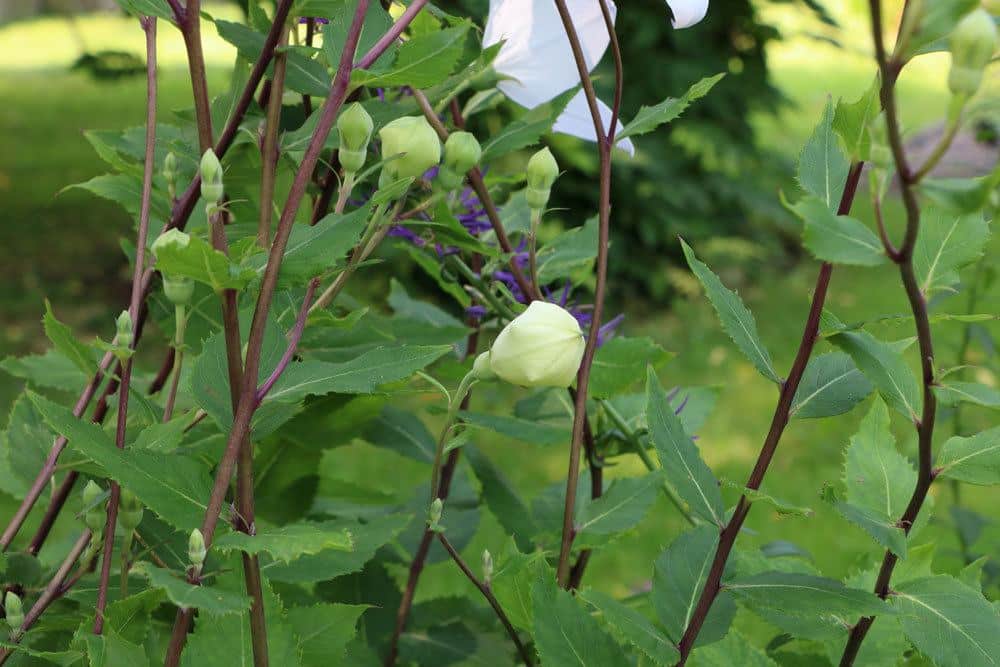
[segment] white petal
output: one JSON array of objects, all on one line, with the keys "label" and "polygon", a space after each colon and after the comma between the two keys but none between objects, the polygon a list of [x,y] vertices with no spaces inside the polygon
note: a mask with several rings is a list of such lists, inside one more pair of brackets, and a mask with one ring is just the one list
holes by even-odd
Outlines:
[{"label": "white petal", "polygon": [[[491,0],[488,20],[484,31],[483,44],[486,47],[504,40],[504,44],[492,66],[497,72],[515,80],[501,82],[497,87],[514,102],[532,108],[548,101],[579,83],[580,77],[563,25],[552,0]],[[599,4],[594,0],[567,0],[567,5],[578,33],[588,71],[593,69],[606,51],[609,39]],[[615,4],[609,3],[612,15],[616,12]]]},{"label": "white petal", "polygon": [[[570,101],[553,126],[553,131],[581,138],[596,143],[596,134],[590,110],[583,90],[580,90]],[[610,108],[598,99],[598,106],[605,129],[610,125],[612,112]],[[634,155],[634,144],[627,138],[617,143],[617,147],[623,150],[631,156]],[[616,125],[616,133],[620,132],[622,127],[619,121]]]},{"label": "white petal", "polygon": [[709,2],[706,0],[666,0],[673,13],[673,27],[676,29],[686,28],[696,24],[704,18],[707,12]]}]

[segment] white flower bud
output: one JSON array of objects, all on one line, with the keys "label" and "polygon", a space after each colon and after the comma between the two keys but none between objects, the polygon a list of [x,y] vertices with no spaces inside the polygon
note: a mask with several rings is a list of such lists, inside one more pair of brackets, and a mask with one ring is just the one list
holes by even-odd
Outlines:
[{"label": "white flower bud", "polygon": [[483,550],[483,580],[486,586],[490,586],[494,570],[494,564],[492,556],[489,550]]},{"label": "white flower bud", "polygon": [[7,623],[14,630],[18,630],[24,621],[23,605],[20,597],[12,591],[8,591],[4,597],[4,609]]},{"label": "white flower bud", "polygon": [[491,367],[490,362],[490,351],[479,353],[474,362],[472,371],[476,379],[480,381],[490,381],[494,380],[498,377]]},{"label": "white flower bud", "polygon": [[568,387],[574,380],[583,355],[585,344],[583,334],[578,322],[569,312],[557,305],[542,301],[532,301],[527,310],[510,322],[501,332],[492,346],[489,359],[492,370],[502,379],[510,383],[527,387]]},{"label": "white flower bud", "polygon": [[441,519],[443,511],[443,502],[441,498],[435,498],[431,504],[428,513],[428,525],[431,530],[438,530],[440,527],[439,523]]},{"label": "white flower bud", "polygon": [[201,190],[202,197],[211,204],[215,204],[222,199],[224,195],[223,174],[222,165],[212,149],[207,149],[200,162]]},{"label": "white flower bud", "polygon": [[181,276],[172,276],[164,275],[163,280],[164,294],[171,303],[175,305],[187,305],[190,303],[194,293],[195,285],[193,280],[189,278]]},{"label": "white flower bud", "polygon": [[382,170],[393,179],[401,179],[410,177],[417,178],[441,160],[441,144],[439,138],[424,117],[402,117],[387,124],[378,132],[382,143],[382,159],[395,158],[385,164]]},{"label": "white flower bud", "polygon": [[341,114],[337,122],[337,128],[339,136],[339,149],[338,154],[340,162],[346,172],[355,173],[361,170],[364,165],[367,154],[368,145],[374,128],[373,120],[360,103],[355,102],[347,107]]},{"label": "white flower bud", "polygon": [[530,208],[539,211],[545,208],[549,200],[551,188],[559,174],[558,164],[548,148],[544,148],[533,155],[529,160],[526,170],[526,179],[527,183],[526,196]]},{"label": "white flower bud", "polygon": [[463,131],[458,131],[452,133],[445,142],[443,163],[439,173],[439,178],[443,186],[451,190],[457,188],[461,185],[466,173],[478,163],[482,154],[482,148],[473,134]]},{"label": "white flower bud", "polygon": [[199,571],[204,563],[207,555],[207,549],[202,532],[196,528],[190,534],[188,546],[188,554],[189,560],[194,567]]},{"label": "white flower bud", "polygon": [[180,230],[173,228],[160,235],[154,242],[151,247],[154,256],[158,255],[162,250],[171,247],[175,247],[179,249],[186,248],[190,242],[190,236],[186,233]]},{"label": "white flower bud", "polygon": [[973,95],[980,87],[984,71],[997,47],[998,31],[993,19],[985,9],[979,8],[966,15],[958,24],[952,33],[949,42],[952,60],[948,81],[950,90],[955,94]]}]

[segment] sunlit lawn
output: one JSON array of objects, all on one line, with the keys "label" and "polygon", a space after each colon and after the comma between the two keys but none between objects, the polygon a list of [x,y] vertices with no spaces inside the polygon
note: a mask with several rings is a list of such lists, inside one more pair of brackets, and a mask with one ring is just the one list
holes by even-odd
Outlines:
[{"label": "sunlit lawn", "polygon": [[[63,186],[104,172],[81,133],[82,128],[121,128],[142,123],[144,82],[139,78],[105,84],[64,69],[79,54],[64,21],[47,20],[0,29],[0,239],[4,260],[0,265],[1,353],[44,348],[38,323],[43,297],[51,298],[58,312],[84,330],[99,331],[113,306],[124,301],[125,280],[107,281],[108,266],[124,271],[117,238],[129,225],[119,209],[79,192],[57,194]],[[775,388],[755,373],[719,330],[713,314],[700,295],[676,299],[667,310],[645,303],[656,315],[627,320],[625,332],[651,336],[678,355],[661,374],[671,385],[710,384],[720,388],[717,408],[698,439],[705,457],[722,477],[743,484],[766,432],[776,397]],[[812,518],[779,518],[767,506],[754,508],[743,545],[759,545],[778,538],[793,541],[809,551],[822,571],[835,577],[871,563],[879,552],[865,534],[842,521],[819,501],[822,485],[839,481],[843,449],[862,414],[860,409],[842,418],[791,423],[764,487],[778,498],[816,509]],[[866,58],[809,41],[793,40],[772,53],[774,78],[791,102],[779,119],[760,119],[761,142],[796,152],[818,116],[827,96],[855,98],[867,87],[874,71]],[[740,291],[755,313],[778,368],[787,370],[799,339],[817,266],[809,260],[794,266],[769,267],[770,259],[746,268],[761,277]],[[684,524],[666,502],[658,503],[638,532],[620,539],[620,547],[596,554],[588,580],[601,587],[603,573],[638,589],[649,578],[652,560]],[[894,273],[889,269],[836,271],[828,307],[848,322],[907,309]],[[565,476],[565,451],[497,441],[483,443],[483,447],[530,497],[546,482]],[[941,60],[930,58],[914,67],[899,83],[904,120],[914,128],[938,116],[946,101],[941,84],[945,69]],[[179,42],[165,25],[161,30],[161,114],[186,107],[190,100]],[[141,33],[128,21],[84,18],[76,23],[87,44],[141,50]],[[423,484],[423,469],[359,443],[341,451],[344,470],[413,470]],[[448,593],[465,583],[449,564],[432,565],[420,598]],[[950,523],[931,525],[919,539],[936,541],[946,564],[958,566]],[[213,91],[223,89],[231,52],[212,38],[208,46]],[[938,345],[940,366],[953,365],[959,324],[943,324]],[[486,520],[469,553],[502,547],[499,528],[492,518]],[[894,340],[912,335],[909,325],[880,326],[876,332]],[[995,553],[1000,533],[994,524],[977,546]],[[990,512],[986,495],[970,488],[965,494],[968,503]],[[8,403],[18,387],[6,378],[0,381],[0,406]],[[54,53],[33,47],[59,34],[66,38]],[[900,445],[907,454],[914,451],[910,429],[899,429]],[[999,312],[997,288],[984,301],[981,312]],[[946,492],[937,496],[937,515],[945,517],[950,500]],[[860,193],[854,214],[867,219],[866,194]],[[636,470],[631,462],[608,472],[610,478]],[[960,312],[965,300],[952,298],[940,306]],[[950,435],[946,414],[939,433]],[[976,414],[981,425],[989,423],[990,415]],[[741,276],[739,265],[726,276]]]}]

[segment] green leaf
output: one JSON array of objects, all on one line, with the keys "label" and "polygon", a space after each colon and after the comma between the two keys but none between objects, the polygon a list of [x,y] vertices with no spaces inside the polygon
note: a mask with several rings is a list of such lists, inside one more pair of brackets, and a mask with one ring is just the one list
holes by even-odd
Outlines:
[{"label": "green leaf", "polygon": [[794,212],[804,221],[803,242],[806,248],[818,259],[832,263],[861,266],[876,266],[885,262],[886,257],[882,243],[876,234],[860,221],[845,215],[837,215],[829,209],[825,202],[814,196],[806,196],[793,207]]},{"label": "green leaf", "polygon": [[909,40],[903,57],[908,59],[914,55],[941,50],[946,50],[948,46],[945,38],[950,34],[962,17],[977,6],[976,0],[936,0],[925,7],[922,20],[918,21],[914,33]]},{"label": "green leaf", "polygon": [[667,98],[661,102],[651,107],[642,106],[632,120],[626,124],[615,139],[622,139],[651,132],[661,125],[672,121],[681,115],[691,103],[703,97],[724,77],[726,73],[720,73],[713,76],[704,78],[694,84],[679,98]]},{"label": "green leaf", "polygon": [[639,477],[627,477],[616,480],[602,496],[583,507],[575,519],[576,529],[575,544],[580,548],[596,547],[607,543],[613,535],[629,530],[640,523],[656,500],[662,478],[659,472],[652,472]]},{"label": "green leaf", "polygon": [[989,235],[989,228],[980,211],[958,216],[939,207],[929,206],[922,211],[920,232],[913,253],[913,267],[922,292],[928,297],[940,291],[952,291],[959,280],[957,270],[981,258]]},{"label": "green leaf", "polygon": [[172,604],[182,608],[195,608],[200,611],[216,617],[231,614],[242,614],[250,609],[251,600],[246,595],[206,585],[195,586],[189,583],[180,575],[155,566],[147,561],[139,561],[133,568],[133,572],[146,577],[152,587],[165,591]]},{"label": "green leaf", "polygon": [[465,325],[458,319],[446,311],[431,303],[412,298],[400,282],[393,277],[390,281],[390,290],[387,302],[396,315],[401,315],[416,321],[430,325],[436,328],[458,328],[467,331]]},{"label": "green leaf", "polygon": [[507,543],[503,552],[497,560],[492,585],[494,594],[514,627],[530,632],[533,625],[533,616],[532,587],[536,581],[543,580],[554,582],[554,574],[546,563],[543,552],[520,553],[513,538]]},{"label": "green leaf", "polygon": [[565,666],[578,665],[582,667],[594,666],[607,667],[625,667],[630,663],[615,642],[571,594],[548,583],[539,581],[531,588],[534,608],[544,609],[545,613],[534,614],[533,636],[537,650],[543,664]]},{"label": "green leaf", "polygon": [[[339,0],[303,0],[303,4],[295,10],[297,16],[317,16],[329,19],[329,23],[323,26],[323,52],[328,64],[337,66],[344,48],[354,13],[354,6]],[[369,4],[354,56],[364,55],[392,25],[393,20],[380,3]],[[391,61],[396,48],[393,44],[376,62],[375,67]]]},{"label": "green leaf", "polygon": [[90,630],[90,623],[85,621],[81,626],[76,635],[82,645],[86,647],[90,665],[97,667],[140,667],[149,665],[148,659],[142,647],[121,637],[113,629],[107,628],[102,635],[95,635]]},{"label": "green leaf", "polygon": [[987,407],[1000,407],[1000,391],[992,387],[983,384],[971,382],[952,382],[939,384],[933,388],[939,400],[946,405],[956,405],[961,402],[965,402]]},{"label": "green leaf", "polygon": [[14,377],[25,380],[34,386],[51,388],[63,390],[68,386],[75,387],[84,385],[89,379],[87,375],[79,370],[73,362],[54,349],[49,349],[42,355],[28,355],[20,357],[8,357],[0,361],[0,368]]},{"label": "green leaf", "polygon": [[782,382],[774,369],[769,353],[760,340],[756,322],[752,314],[737,294],[725,287],[708,266],[698,260],[693,251],[682,239],[682,247],[689,266],[703,286],[709,299],[717,313],[724,330],[744,354],[765,377],[777,383]]},{"label": "green leaf", "polygon": [[833,128],[834,107],[828,98],[821,120],[806,143],[800,155],[797,175],[799,183],[805,191],[813,195],[823,202],[830,211],[837,212],[850,164],[842,151]]},{"label": "green leaf", "polygon": [[509,416],[496,415],[474,412],[461,412],[460,416],[462,420],[471,426],[488,429],[502,435],[532,444],[543,446],[553,446],[569,442],[571,435],[570,431],[567,427],[554,425],[548,423]]},{"label": "green leaf", "polygon": [[596,256],[598,233],[598,226],[596,218],[589,218],[582,227],[569,228],[544,245],[538,252],[537,256],[539,279],[541,283],[549,283],[561,278],[568,278],[582,269],[589,269]]},{"label": "green leaf", "polygon": [[968,667],[972,665],[1000,665],[1000,617],[994,607],[978,593],[950,576],[934,576],[911,581],[897,585],[890,597],[892,606],[896,609],[904,632],[914,646],[941,667]]},{"label": "green leaf", "polygon": [[467,20],[458,25],[438,31],[413,37],[405,42],[400,48],[393,66],[382,72],[358,69],[353,72],[351,78],[351,84],[373,87],[386,87],[408,85],[418,88],[425,88],[433,86],[445,80],[454,70],[463,52],[467,35],[472,24]]},{"label": "green leaf", "polygon": [[779,516],[786,517],[793,516],[803,518],[808,518],[814,516],[814,509],[807,507],[799,506],[775,497],[769,494],[756,489],[752,489],[733,482],[725,481],[728,486],[732,486],[739,489],[742,495],[746,497],[749,502],[754,503],[764,503],[770,505]]},{"label": "green leaf", "polygon": [[[322,64],[293,48],[286,48],[286,86],[296,92],[321,97],[328,95],[331,83],[330,75]],[[250,62],[255,62],[260,55],[266,39],[265,35],[241,24],[220,19],[214,19],[220,37],[236,47],[241,57]],[[273,68],[273,63],[268,71]]]},{"label": "green leaf", "polygon": [[256,275],[253,270],[237,266],[222,252],[214,249],[207,241],[196,236],[190,236],[186,245],[178,243],[168,244],[158,250],[156,257],[156,268],[163,273],[181,277],[186,277],[209,286],[217,292],[227,289],[241,289]]},{"label": "green leaf", "polygon": [[868,128],[880,112],[880,78],[876,76],[867,90],[856,102],[848,103],[841,99],[837,103],[832,124],[833,128],[841,138],[851,159],[865,162],[869,159],[871,139]]},{"label": "green leaf", "polygon": [[391,405],[385,405],[379,415],[371,423],[363,435],[364,439],[377,447],[388,449],[408,458],[425,463],[433,462],[436,449],[436,441],[421,420],[414,414]]},{"label": "green leaf", "polygon": [[960,215],[978,212],[986,206],[992,193],[1000,182],[1000,170],[995,170],[992,174],[971,178],[929,178],[922,180],[918,187],[919,191],[935,206],[939,207],[944,211]]},{"label": "green leaf", "polygon": [[828,619],[835,625],[849,625],[854,623],[862,616],[892,613],[892,609],[871,592],[846,587],[836,580],[806,574],[772,571],[728,582],[723,587],[753,610],[757,607],[779,611],[784,614]]},{"label": "green leaf", "polygon": [[190,415],[183,415],[164,423],[155,423],[143,428],[132,445],[133,448],[161,452],[171,452],[177,449],[183,440],[186,431],[191,423]]},{"label": "green leaf", "polygon": [[607,595],[596,591],[577,594],[586,602],[593,606],[610,633],[620,644],[637,648],[654,664],[664,667],[674,665],[680,657],[679,652],[672,642],[652,622],[639,612]]},{"label": "green leaf", "polygon": [[725,510],[718,483],[712,472],[701,458],[695,443],[685,431],[680,421],[669,404],[668,398],[653,370],[649,369],[647,375],[647,419],[650,437],[658,453],[661,465],[669,481],[683,500],[688,503],[695,513],[718,526],[725,525]]},{"label": "green leaf", "polygon": [[155,16],[174,23],[175,18],[173,12],[168,4],[157,0],[116,0],[120,7],[137,15]]},{"label": "green leaf", "polygon": [[778,663],[771,659],[768,654],[756,647],[744,636],[738,632],[733,631],[729,633],[720,641],[693,651],[687,664],[694,667],[778,667]]},{"label": "green leaf", "polygon": [[979,485],[991,485],[1000,484],[1000,427],[995,427],[970,437],[955,436],[946,441],[936,462],[940,476]]},{"label": "green leaf", "polygon": [[330,549],[353,551],[353,540],[351,534],[341,524],[334,522],[319,523],[303,522],[274,527],[259,527],[255,535],[235,531],[219,536],[213,543],[212,548],[222,550],[238,550],[251,554],[268,553],[276,560],[287,563],[303,555],[315,554]]},{"label": "green leaf", "polygon": [[[713,526],[702,525],[679,535],[655,561],[651,597],[652,605],[668,635],[676,642],[680,641],[692,617],[703,590],[719,542],[719,530]],[[728,631],[737,610],[732,597],[723,590],[717,597],[710,610],[697,640],[698,645],[709,644],[722,638]]]},{"label": "green leaf", "polygon": [[200,525],[207,507],[205,503],[211,492],[211,483],[207,469],[194,459],[141,450],[119,450],[108,435],[96,425],[78,420],[69,410],[35,394],[29,394],[30,399],[51,427],[68,438],[71,447],[92,460],[110,477],[135,494],[146,506],[165,520],[181,530],[188,531],[193,526]]},{"label": "green leaf", "polygon": [[899,351],[899,346],[883,342],[864,331],[844,331],[830,337],[830,341],[851,356],[858,367],[877,388],[886,401],[910,420],[916,422],[921,414],[922,398],[920,385]]},{"label": "green leaf", "polygon": [[39,411],[35,408],[28,395],[22,394],[13,404],[7,420],[7,427],[0,438],[0,488],[15,498],[19,498],[26,495],[47,458],[54,436]]},{"label": "green leaf", "polygon": [[93,374],[97,369],[94,350],[77,340],[70,328],[58,320],[52,310],[51,303],[46,299],[46,310],[43,320],[44,331],[56,350],[69,360],[85,374]]},{"label": "green leaf", "polygon": [[540,137],[550,131],[556,120],[579,89],[575,86],[547,103],[534,108],[527,112],[517,120],[508,124],[501,130],[493,135],[492,139],[483,146],[483,153],[481,157],[481,164],[487,164],[509,153],[537,143]]},{"label": "green leaf", "polygon": [[303,667],[326,667],[332,664],[343,664],[346,646],[355,635],[357,622],[361,615],[368,609],[368,605],[353,605],[328,603],[289,609],[288,622],[293,629],[298,640],[298,650],[301,654],[301,663]]},{"label": "green leaf", "polygon": [[853,407],[864,400],[873,390],[871,383],[857,367],[849,355],[839,351],[824,354],[810,359],[792,403],[790,413],[793,417],[801,419],[828,417],[849,412]]},{"label": "green leaf", "polygon": [[487,506],[508,535],[513,536],[520,548],[531,549],[533,545],[531,538],[539,532],[532,519],[528,507],[518,495],[515,488],[500,469],[476,447],[470,445],[465,448],[466,457],[482,487],[481,495]]},{"label": "green leaf", "polygon": [[874,538],[881,545],[901,558],[907,558],[907,538],[903,529],[896,525],[896,519],[888,518],[881,513],[867,508],[840,501],[834,504],[835,509],[843,518],[859,527]]},{"label": "green leaf", "polygon": [[638,338],[615,337],[600,347],[597,352],[592,367],[588,390],[591,398],[605,398],[625,392],[641,378],[644,370],[647,366],[658,368],[667,362],[673,355],[665,350],[651,339],[646,337]]},{"label": "green leaf", "polygon": [[[280,271],[281,285],[300,285],[340,264],[347,254],[358,242],[368,219],[370,206],[363,206],[347,214],[330,213],[314,225],[298,224],[293,226]],[[266,257],[260,256],[261,267],[266,261]]]},{"label": "green leaf", "polygon": [[404,346],[395,347],[380,347],[365,353],[348,362],[334,363],[313,360],[291,365],[267,396],[267,401],[294,402],[307,396],[331,393],[373,393],[380,385],[408,378],[417,371],[424,368],[452,350],[451,346]]}]

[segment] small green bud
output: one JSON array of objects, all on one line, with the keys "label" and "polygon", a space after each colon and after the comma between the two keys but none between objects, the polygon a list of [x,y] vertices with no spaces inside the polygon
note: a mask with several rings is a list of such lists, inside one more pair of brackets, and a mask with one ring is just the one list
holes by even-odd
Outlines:
[{"label": "small green bud", "polygon": [[82,493],[84,508],[87,509],[91,508],[96,505],[96,504],[104,493],[104,490],[97,483],[92,480],[89,480],[84,488]]},{"label": "small green bud", "polygon": [[168,182],[172,183],[176,181],[178,175],[177,168],[177,162],[176,155],[171,151],[165,155],[162,172],[164,177]]},{"label": "small green bud", "polygon": [[970,96],[976,93],[981,84],[984,71],[997,47],[998,35],[997,28],[990,14],[984,9],[978,8],[966,15],[957,25],[950,37],[949,43],[952,59],[948,80],[949,88],[953,94],[960,94]]},{"label": "small green bud", "polygon": [[493,370],[490,363],[490,351],[479,353],[474,362],[472,371],[476,379],[480,381],[491,381],[497,378],[496,374]]},{"label": "small green bud", "polygon": [[548,148],[544,148],[533,155],[529,160],[526,171],[526,178],[527,184],[526,197],[530,208],[537,211],[543,210],[548,203],[551,188],[559,174],[559,168],[558,164]]},{"label": "small green bud", "polygon": [[459,131],[451,134],[446,141],[444,147],[444,159],[439,174],[440,181],[447,189],[454,189],[460,186],[465,174],[479,162],[482,154],[482,149],[475,136],[468,132]]},{"label": "small green bud", "polygon": [[486,586],[490,585],[494,570],[494,564],[492,556],[489,550],[484,550],[482,558],[483,560],[483,581]]},{"label": "small green bud", "polygon": [[438,531],[441,529],[440,522],[443,511],[443,502],[441,498],[435,498],[433,502],[431,503],[428,514],[428,526],[433,531]]},{"label": "small green bud", "polygon": [[207,149],[202,157],[200,164],[201,186],[201,194],[204,199],[212,204],[219,202],[224,197],[223,172],[222,165],[212,149]]},{"label": "small green bud", "polygon": [[204,563],[207,555],[207,551],[203,535],[200,530],[196,528],[190,534],[188,545],[188,552],[189,560],[196,570],[200,571],[201,567]]},{"label": "small green bud", "polygon": [[22,602],[19,596],[12,591],[8,591],[4,597],[4,609],[7,622],[12,630],[19,630],[24,621],[24,615]]},{"label": "small green bud", "polygon": [[84,521],[87,526],[93,533],[98,534],[102,532],[105,524],[105,512],[101,501],[104,491],[99,485],[92,480],[89,480],[83,491]]},{"label": "small green bud", "polygon": [[171,303],[175,305],[188,305],[192,299],[195,287],[194,281],[190,278],[164,275],[163,280],[164,294]]},{"label": "small green bud", "polygon": [[165,249],[171,248],[179,250],[187,247],[190,242],[190,236],[186,233],[180,230],[173,228],[160,235],[154,242],[151,247],[154,256],[157,256]]},{"label": "small green bud", "polygon": [[117,333],[116,342],[119,347],[126,348],[131,346],[133,339],[133,324],[131,316],[127,310],[123,310],[116,320],[116,327]]},{"label": "small green bud", "polygon": [[441,144],[439,138],[423,116],[418,117],[402,117],[387,124],[378,132],[382,143],[382,157],[386,160],[394,158],[383,166],[383,174],[390,180],[419,177],[430,168],[439,163],[441,156]]},{"label": "small green bud", "polygon": [[119,521],[125,531],[130,531],[135,529],[141,522],[143,515],[143,507],[136,496],[126,489],[121,489]]},{"label": "small green bud", "polygon": [[372,135],[374,127],[373,120],[360,103],[355,102],[347,107],[341,114],[337,122],[340,146],[338,155],[341,164],[347,173],[356,173],[363,168],[367,155],[368,145]]},{"label": "small green bud", "polygon": [[888,170],[892,168],[894,163],[894,159],[888,141],[885,117],[884,113],[880,113],[871,122],[869,129],[869,133],[871,145],[870,150],[870,161],[876,167],[883,170]]}]

